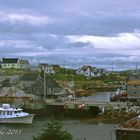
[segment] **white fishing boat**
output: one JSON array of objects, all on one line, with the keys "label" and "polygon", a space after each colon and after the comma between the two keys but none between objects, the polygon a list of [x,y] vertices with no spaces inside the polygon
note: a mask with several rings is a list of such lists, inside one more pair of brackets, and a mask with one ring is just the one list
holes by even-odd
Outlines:
[{"label": "white fishing boat", "polygon": [[10,104],[2,104],[2,106],[0,108],[0,123],[17,123],[28,124],[32,124],[33,118],[34,118],[34,114],[30,114],[25,112],[23,112],[21,108],[17,108],[13,106],[10,106]]}]

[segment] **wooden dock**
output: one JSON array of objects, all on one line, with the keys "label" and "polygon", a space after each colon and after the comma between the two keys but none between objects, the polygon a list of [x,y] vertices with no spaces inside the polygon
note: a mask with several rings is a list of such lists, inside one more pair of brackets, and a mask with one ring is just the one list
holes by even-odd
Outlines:
[{"label": "wooden dock", "polygon": [[116,106],[120,106],[123,107],[127,105],[127,103],[125,102],[106,102],[92,101],[72,101],[58,102],[47,102],[46,100],[46,105],[59,105],[57,106],[64,105],[77,105],[84,104],[90,106],[114,106],[112,107]]},{"label": "wooden dock", "polygon": [[118,106],[116,107],[122,108],[126,106],[128,104],[125,102],[104,102],[88,101],[84,101],[86,102],[75,100],[77,101],[71,101],[57,102],[54,100],[48,99],[43,103],[37,103],[36,101],[36,104],[32,103],[29,103],[23,108],[28,109],[29,113],[31,109],[31,112],[36,114],[40,112],[42,109],[42,113],[44,110],[44,114],[63,114],[66,116],[80,116],[78,117],[84,116],[97,115],[99,112],[104,111],[112,111],[114,107]]},{"label": "wooden dock", "polygon": [[47,99],[46,101],[46,106],[47,106],[52,109],[56,112],[59,110],[60,110],[65,114],[63,115],[72,117],[76,116],[80,116],[78,117],[87,116],[96,115],[101,112],[108,111],[112,111],[115,107],[122,108],[126,106],[128,104],[124,102],[104,102],[88,101],[84,101],[86,102],[80,101],[73,101],[57,102],[47,102]]}]

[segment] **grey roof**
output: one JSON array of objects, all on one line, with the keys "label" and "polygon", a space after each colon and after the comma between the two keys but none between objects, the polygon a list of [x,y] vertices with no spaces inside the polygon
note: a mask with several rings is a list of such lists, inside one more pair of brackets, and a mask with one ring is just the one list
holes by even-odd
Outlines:
[{"label": "grey roof", "polygon": [[18,58],[3,58],[2,61],[2,63],[17,63],[18,62]]},{"label": "grey roof", "polygon": [[89,68],[91,71],[96,72],[97,72],[97,71],[96,67],[94,67],[87,65],[88,66],[83,66],[81,69],[85,71]]},{"label": "grey roof", "polygon": [[23,81],[34,81],[38,78],[39,74],[35,73],[26,73],[26,75],[25,73],[21,79]]},{"label": "grey roof", "polygon": [[29,64],[28,60],[19,60],[20,64]]},{"label": "grey roof", "polygon": [[46,63],[39,63],[38,66],[48,66],[48,64]]},{"label": "grey roof", "polygon": [[49,88],[60,88],[59,84],[52,78],[50,77],[46,77],[46,86]]}]

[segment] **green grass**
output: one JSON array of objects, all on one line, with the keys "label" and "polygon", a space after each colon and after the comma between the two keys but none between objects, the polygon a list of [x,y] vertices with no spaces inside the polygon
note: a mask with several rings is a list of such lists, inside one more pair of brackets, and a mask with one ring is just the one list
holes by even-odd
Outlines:
[{"label": "green grass", "polygon": [[[83,89],[88,88],[96,88],[99,84],[100,86],[103,85],[111,85],[109,86],[117,85],[121,84],[122,81],[123,83],[128,76],[126,73],[122,74],[123,73],[119,74],[113,74],[103,75],[99,77],[93,77],[89,78],[83,75],[77,75],[71,70],[67,70],[68,71],[66,74],[66,71],[64,73],[64,69],[60,69],[59,72],[53,75],[49,75],[58,81],[61,82],[68,83],[66,82],[74,80],[75,86],[76,91],[78,89],[85,88]],[[5,76],[17,74],[20,75],[21,78],[24,73],[32,72],[28,70],[12,69],[0,69],[0,75],[7,75]]]}]

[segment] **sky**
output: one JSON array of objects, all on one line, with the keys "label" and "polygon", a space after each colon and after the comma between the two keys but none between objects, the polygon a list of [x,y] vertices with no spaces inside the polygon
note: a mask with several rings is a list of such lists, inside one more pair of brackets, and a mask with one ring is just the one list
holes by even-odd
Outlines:
[{"label": "sky", "polygon": [[17,57],[29,59],[31,63],[37,64],[38,63],[42,63],[59,64],[67,67],[71,67],[75,68],[84,65],[90,65],[105,68],[111,68],[112,63],[116,69],[136,68],[135,67],[136,64],[140,67],[140,20],[140,0],[116,0],[118,1],[110,0],[38,0],[0,0],[0,57]]}]

